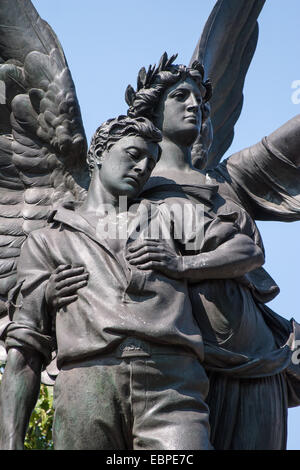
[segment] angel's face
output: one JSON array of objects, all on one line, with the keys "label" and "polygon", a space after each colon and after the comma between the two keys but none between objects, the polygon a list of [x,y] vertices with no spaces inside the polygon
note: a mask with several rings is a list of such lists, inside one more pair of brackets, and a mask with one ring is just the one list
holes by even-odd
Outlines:
[{"label": "angel's face", "polygon": [[155,124],[162,131],[163,136],[181,145],[191,146],[198,136],[201,128],[202,118],[201,106],[202,102],[202,96],[197,84],[194,80],[189,77],[178,82],[166,90],[157,109]]},{"label": "angel's face", "polygon": [[130,200],[138,195],[149,178],[154,167],[158,159],[159,153],[159,147],[157,143],[148,141],[141,137],[137,136],[128,136],[122,138],[113,145],[110,149],[105,151],[102,156],[102,162],[99,174],[101,182],[107,191],[115,197],[122,196],[127,196]]}]

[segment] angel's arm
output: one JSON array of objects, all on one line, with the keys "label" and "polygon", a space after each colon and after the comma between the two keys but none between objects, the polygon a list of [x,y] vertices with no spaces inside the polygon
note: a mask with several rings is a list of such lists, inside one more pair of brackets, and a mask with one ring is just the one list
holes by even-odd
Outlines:
[{"label": "angel's arm", "polygon": [[7,362],[0,389],[0,450],[22,450],[26,432],[31,414],[36,403],[39,394],[42,362],[42,357],[37,353],[32,352],[26,354],[17,349],[13,348],[8,351]]},{"label": "angel's arm", "polygon": [[52,314],[60,308],[69,304],[77,300],[77,291],[87,285],[89,275],[88,274],[83,267],[73,267],[69,265],[60,265],[51,275],[47,284],[45,294],[45,299],[47,304],[47,308]]},{"label": "angel's arm", "polygon": [[275,131],[267,138],[270,145],[293,163],[296,167],[300,167],[300,114],[285,123],[285,124]]},{"label": "angel's arm", "polygon": [[183,256],[183,263],[184,278],[191,282],[197,282],[210,279],[232,279],[240,277],[264,264],[264,255],[262,251],[247,235],[241,234],[237,234],[236,236],[222,244],[214,250],[210,252],[200,254],[196,256]]},{"label": "angel's arm", "polygon": [[154,269],[164,273],[166,276],[177,279],[184,279],[190,282],[198,282],[209,279],[233,279],[242,276],[248,272],[261,266],[264,262],[264,256],[262,250],[246,235],[238,233],[232,238],[224,242],[213,251],[190,256],[182,256],[175,251],[170,244],[163,241],[146,241],[128,250],[131,253],[126,256],[127,261],[138,268],[144,270]]},{"label": "angel's arm", "polygon": [[[220,178],[220,174],[230,186],[231,197],[235,198],[255,220],[295,221],[300,220],[300,155],[299,151],[300,137],[300,116],[298,115],[289,121],[260,142],[233,155],[223,162],[210,174]],[[226,186],[220,184],[220,192],[227,191]]]}]

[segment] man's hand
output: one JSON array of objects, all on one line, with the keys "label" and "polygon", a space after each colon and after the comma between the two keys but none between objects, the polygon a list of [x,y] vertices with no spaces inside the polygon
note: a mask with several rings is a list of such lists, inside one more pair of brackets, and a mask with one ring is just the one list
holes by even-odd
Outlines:
[{"label": "man's hand", "polygon": [[176,253],[176,251],[163,240],[146,240],[128,249],[128,254],[126,256],[127,261],[132,265],[142,270],[153,270],[160,271],[168,277],[175,279],[179,279],[182,278],[183,270],[183,261],[181,256]]},{"label": "man's hand", "polygon": [[87,285],[89,273],[85,272],[84,267],[76,267],[74,268],[69,265],[60,265],[51,275],[47,284],[45,296],[47,305],[50,311],[54,311],[73,302],[78,299],[77,290]]}]

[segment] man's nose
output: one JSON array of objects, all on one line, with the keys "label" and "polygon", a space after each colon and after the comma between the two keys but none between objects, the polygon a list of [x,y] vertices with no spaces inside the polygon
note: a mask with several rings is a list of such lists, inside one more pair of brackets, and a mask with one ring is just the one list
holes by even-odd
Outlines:
[{"label": "man's nose", "polygon": [[135,172],[139,174],[144,174],[146,170],[148,161],[147,158],[144,158],[136,162],[134,169]]}]

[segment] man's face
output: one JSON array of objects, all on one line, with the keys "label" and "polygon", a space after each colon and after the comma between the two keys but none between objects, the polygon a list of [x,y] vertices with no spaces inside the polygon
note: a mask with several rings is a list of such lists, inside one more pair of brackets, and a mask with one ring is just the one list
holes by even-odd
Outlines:
[{"label": "man's face", "polygon": [[166,90],[157,109],[155,124],[162,132],[164,137],[181,145],[190,146],[194,143],[201,129],[202,117],[201,109],[202,99],[201,93],[195,81],[188,77],[187,79],[178,82]]},{"label": "man's face", "polygon": [[138,195],[149,178],[154,167],[158,159],[159,151],[159,147],[157,143],[150,142],[139,136],[129,136],[123,138],[118,141],[108,150],[104,152],[102,164],[100,170],[100,179],[106,190],[116,197],[121,196],[126,196],[131,199]]}]

